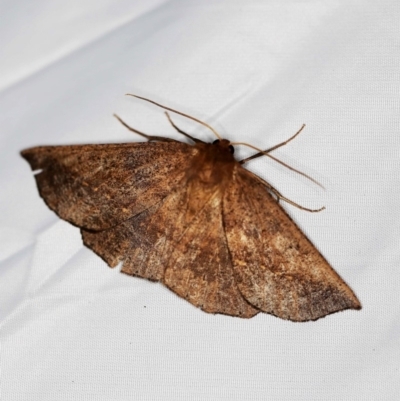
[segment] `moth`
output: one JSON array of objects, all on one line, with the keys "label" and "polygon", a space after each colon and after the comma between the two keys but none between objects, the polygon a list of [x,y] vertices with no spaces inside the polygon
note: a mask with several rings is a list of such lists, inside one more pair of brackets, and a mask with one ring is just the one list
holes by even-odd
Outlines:
[{"label": "moth", "polygon": [[24,150],[20,153],[28,162],[34,172],[39,192],[47,205],[61,218],[80,228],[84,244],[105,260],[110,267],[122,265],[121,271],[126,274],[161,282],[179,296],[206,312],[248,318],[262,312],[293,321],[315,320],[329,314],[346,309],[360,309],[361,305],[356,296],[279,204],[280,199],[305,209],[284,197],[268,183],[242,166],[248,160],[264,155],[292,140],[301,130],[285,142],[240,161],[234,158],[234,143],[222,138],[211,126],[195,118],[145,98],[132,95],[189,118],[211,129],[219,138],[212,143],[207,143],[186,133],[175,125],[166,111],[170,123],[193,143],[181,142],[173,139],[147,135],[129,126],[116,116],[127,128],[146,138],[146,142],[111,144],[59,146],[40,146]]}]

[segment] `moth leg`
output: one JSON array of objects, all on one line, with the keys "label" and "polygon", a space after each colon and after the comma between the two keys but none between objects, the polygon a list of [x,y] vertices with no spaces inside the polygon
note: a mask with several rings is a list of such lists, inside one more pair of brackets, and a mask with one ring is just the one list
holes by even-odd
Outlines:
[{"label": "moth leg", "polygon": [[114,113],[114,117],[123,125],[128,129],[133,132],[145,138],[149,141],[153,141],[170,142],[181,142],[176,140],[175,139],[157,136],[148,135],[138,130],[131,127],[123,121],[120,117],[115,114]]},{"label": "moth leg", "polygon": [[322,207],[318,209],[311,209],[304,207],[285,197],[279,193],[276,189],[271,186],[269,189],[272,192],[278,197],[278,203],[280,199],[281,199],[290,204],[302,210],[304,210],[310,212],[319,212],[325,209],[325,206]]},{"label": "moth leg", "polygon": [[175,129],[176,131],[190,139],[196,143],[205,143],[205,142],[197,138],[193,137],[185,132],[175,125],[175,124],[172,120],[168,112],[165,111],[165,113],[170,123]]},{"label": "moth leg", "polygon": [[317,209],[310,209],[302,206],[289,199],[284,196],[276,189],[270,184],[266,182],[266,181],[254,174],[249,171],[248,172],[261,183],[268,188],[268,190],[274,194],[277,198],[277,202],[282,199],[283,200],[288,203],[302,210],[304,210],[310,212],[319,212],[325,209],[325,205],[321,208]]},{"label": "moth leg", "polygon": [[287,140],[280,143],[270,148],[263,151],[264,152],[259,152],[251,156],[240,161],[238,163],[243,164],[251,160],[262,156],[266,153],[272,152],[274,150],[285,145],[297,137],[305,127],[304,123],[301,128],[291,137]]}]

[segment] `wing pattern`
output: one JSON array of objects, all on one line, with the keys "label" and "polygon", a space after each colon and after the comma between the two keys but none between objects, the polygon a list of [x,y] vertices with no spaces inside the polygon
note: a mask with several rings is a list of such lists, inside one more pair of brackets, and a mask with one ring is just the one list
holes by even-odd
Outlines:
[{"label": "wing pattern", "polygon": [[314,320],[331,313],[348,308],[359,309],[361,305],[352,291],[333,269],[266,189],[251,173],[240,167],[235,169],[230,188],[225,194],[223,216],[228,245],[232,258],[236,281],[241,293],[248,302],[263,311],[285,319],[297,321]]},{"label": "wing pattern", "polygon": [[109,265],[114,266],[119,262],[123,263],[122,269],[124,273],[162,282],[173,291],[193,304],[207,312],[218,313],[250,318],[260,311],[251,305],[240,295],[234,279],[231,262],[222,223],[222,197],[219,190],[207,192],[206,188],[199,188],[198,182],[192,181],[178,188],[163,200],[151,208],[117,226],[98,232],[82,230],[83,242],[106,260]]},{"label": "wing pattern", "polygon": [[184,177],[193,155],[197,153],[197,149],[187,144],[178,142],[141,142],[137,143],[94,145],[50,146],[31,148],[22,152],[22,156],[29,162],[33,170],[42,170],[35,176],[40,194],[48,206],[62,218],[80,227],[92,230],[101,230],[115,225],[147,209],[157,203],[173,190]]}]

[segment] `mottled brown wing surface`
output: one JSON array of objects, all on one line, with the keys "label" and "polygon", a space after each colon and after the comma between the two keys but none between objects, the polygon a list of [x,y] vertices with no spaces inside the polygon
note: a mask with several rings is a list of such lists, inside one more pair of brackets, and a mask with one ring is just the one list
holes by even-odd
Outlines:
[{"label": "mottled brown wing surface", "polygon": [[257,314],[259,310],[250,305],[239,292],[234,279],[232,267],[222,223],[221,192],[214,188],[209,191],[205,188],[200,188],[198,182],[192,181],[178,188],[155,206],[113,228],[99,232],[82,231],[84,243],[105,259],[109,265],[114,266],[119,262],[123,263],[122,269],[124,273],[162,282],[174,292],[205,311],[249,318]]},{"label": "mottled brown wing surface", "polygon": [[32,170],[42,170],[35,175],[40,194],[48,206],[62,218],[78,226],[91,230],[100,230],[111,227],[129,218],[158,203],[177,186],[184,177],[193,155],[198,151],[188,144],[177,142],[140,142],[137,143],[93,145],[53,146],[36,147],[24,150],[20,153],[31,165]]},{"label": "mottled brown wing surface", "polygon": [[231,255],[236,282],[241,293],[248,302],[263,311],[285,319],[296,321],[314,320],[334,312],[346,309],[360,309],[361,305],[352,291],[333,269],[270,194],[264,185],[256,179],[254,175],[241,167],[236,165],[230,187],[226,192],[223,202],[223,219],[229,250]]}]

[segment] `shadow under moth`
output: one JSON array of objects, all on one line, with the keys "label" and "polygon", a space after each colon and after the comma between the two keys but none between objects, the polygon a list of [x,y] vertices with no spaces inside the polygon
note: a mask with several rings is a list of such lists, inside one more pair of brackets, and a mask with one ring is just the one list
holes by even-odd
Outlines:
[{"label": "shadow under moth", "polygon": [[219,139],[210,144],[191,136],[177,127],[166,113],[174,128],[191,140],[191,144],[168,138],[147,135],[129,126],[116,116],[127,128],[146,138],[147,142],[61,146],[41,146],[23,150],[21,154],[33,169],[40,194],[49,208],[61,218],[80,228],[84,244],[105,260],[111,268],[121,264],[123,273],[161,282],[178,295],[206,312],[249,318],[261,312],[294,321],[310,321],[344,309],[360,309],[361,305],[355,294],[334,270],[278,203],[281,199],[307,210],[284,197],[272,186],[241,166],[249,160],[264,155],[292,140],[301,130],[285,142],[240,161],[234,158],[234,143],[222,138],[211,126],[195,118],[141,97],[132,95],[189,118],[211,129]]}]

